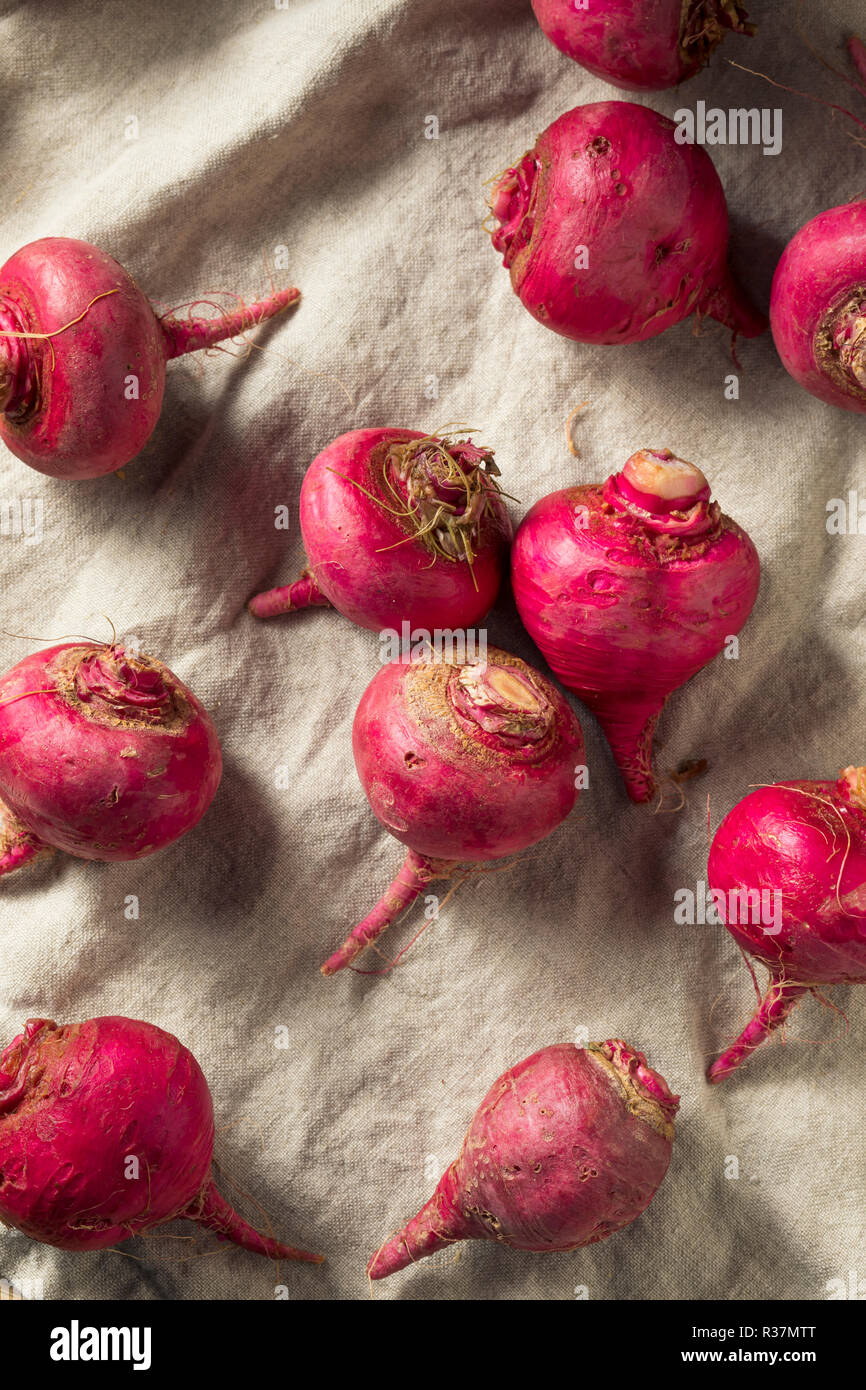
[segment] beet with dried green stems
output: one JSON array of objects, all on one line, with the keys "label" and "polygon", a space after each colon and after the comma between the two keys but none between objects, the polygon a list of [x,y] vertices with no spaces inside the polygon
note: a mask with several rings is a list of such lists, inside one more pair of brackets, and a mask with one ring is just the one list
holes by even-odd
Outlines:
[{"label": "beet with dried green stems", "polygon": [[97,477],[123,468],[146,446],[161,413],[167,361],[239,336],[298,302],[298,289],[276,290],[265,299],[216,316],[179,318],[170,313],[158,314],[132,278],[111,256],[84,241],[53,236],[27,244],[0,267],[0,437],[13,454],[36,470],[57,478],[80,479]]},{"label": "beet with dried green stems", "polygon": [[382,666],[360,700],[353,726],[353,749],[357,770],[373,812],[387,831],[408,848],[402,868],[377,904],[321,969],[328,976],[350,965],[435,880],[447,880],[460,864],[484,863],[518,853],[549,835],[574,808],[584,755],[581,729],[568,703],[548,679],[519,658],[491,647],[484,662],[460,664],[418,656]]},{"label": "beet with dried green stems", "polygon": [[499,487],[493,451],[473,443],[470,438],[428,435],[419,431],[390,428],[368,428],[349,432],[334,440],[309,466],[300,491],[300,524],[308,564],[296,583],[259,594],[248,603],[252,614],[263,619],[317,605],[332,606],[356,624],[372,631],[401,630],[403,622],[429,633],[471,627],[484,617],[496,599],[512,530]]}]

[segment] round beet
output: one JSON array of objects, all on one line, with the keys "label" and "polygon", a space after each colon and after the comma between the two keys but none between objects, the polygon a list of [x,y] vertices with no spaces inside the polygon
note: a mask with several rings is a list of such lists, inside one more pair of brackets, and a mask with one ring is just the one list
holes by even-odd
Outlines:
[{"label": "round beet", "polygon": [[470,627],[484,617],[495,600],[512,531],[495,479],[498,474],[492,452],[478,447],[468,439],[453,440],[392,428],[354,430],[335,439],[310,465],[301,488],[300,517],[308,567],[296,583],[257,595],[248,605],[256,617],[265,618],[311,606],[329,604],[358,625],[376,631],[408,625],[429,631]]},{"label": "round beet", "polygon": [[850,411],[866,413],[866,197],[821,213],[801,228],[785,248],[775,272],[771,293],[770,320],[775,344],[785,368],[801,386],[822,401]]},{"label": "round beet", "polygon": [[121,1017],[99,1017],[80,1024],[60,1026],[46,1019],[32,1019],[0,1056],[0,1220],[40,1242],[73,1251],[103,1249],[179,1217],[192,1220],[243,1248],[269,1257],[319,1262],[322,1257],[299,1251],[255,1231],[230,1206],[216,1189],[212,1173],[214,1134],[213,1105],[207,1082],[193,1055],[175,1037],[150,1024]]},{"label": "round beet", "polygon": [[0,874],[9,872],[49,846],[81,858],[108,861],[137,859],[162,849],[190,830],[207,810],[220,781],[223,762],[214,723],[193,693],[160,660],[127,652],[121,643],[103,646],[68,643],[32,654],[0,678],[0,813],[5,821],[0,846]]},{"label": "round beet", "polygon": [[357,770],[373,811],[385,829],[409,849],[401,871],[375,907],[321,969],[327,976],[349,965],[436,878],[447,876],[458,863],[488,861],[519,852],[549,835],[573,809],[584,751],[580,726],[566,701],[546,678],[520,659],[491,647],[484,661],[460,666],[441,660],[394,661],[383,667],[371,681],[358,706],[353,727],[353,748]]},{"label": "round beet", "polygon": [[707,61],[729,31],[750,34],[757,32],[738,0],[593,0],[582,7],[573,0],[532,0],[532,6],[542,31],[558,49],[596,75],[620,88],[642,92],[667,89],[694,75]]},{"label": "round beet", "polygon": [[722,1081],[782,1024],[805,993],[827,983],[866,983],[866,767],[849,767],[834,781],[788,781],[755,789],[732,809],[714,835],[708,863],[708,878],[718,912],[737,944],[769,967],[770,984],[762,1003],[740,1036],[709,1068],[710,1082]]},{"label": "round beet", "polygon": [[511,556],[514,595],[523,622],[559,680],[579,697],[598,718],[633,801],[647,801],[653,796],[652,742],[657,719],[669,695],[706,665],[745,624],[758,592],[760,562],[747,534],[720,510],[701,471],[666,450],[641,450],[602,486],[582,485],[556,492],[536,503],[518,529]]},{"label": "round beet", "polygon": [[93,245],[67,237],[43,238],[22,248],[0,268],[0,438],[17,457],[41,473],[69,479],[93,478],[122,468],[146,445],[161,412],[167,360],[241,334],[299,300],[297,289],[278,291],[265,300],[215,318],[179,320],[168,314],[157,317],[147,298],[120,264]]},{"label": "round beet", "polygon": [[734,281],[727,264],[728,220],[724,190],[709,156],[700,146],[676,142],[674,122],[650,109],[630,102],[612,101],[578,106],[555,121],[516,166],[508,170],[496,185],[490,207],[498,224],[491,241],[509,270],[514,291],[535,319],[564,336],[593,344],[633,344],[657,335],[692,314],[711,316],[747,338],[765,331],[766,323]]},{"label": "round beet", "polygon": [[603,1240],[628,1225],[646,1209],[666,1174],[670,1161],[679,1098],[671,1094],[664,1079],[647,1065],[645,1056],[617,1039],[579,1049],[571,1043],[550,1046],[525,1059],[496,1080],[477,1111],[456,1160],[449,1166],[427,1204],[367,1262],[368,1277],[379,1280],[460,1240],[494,1240],[515,1249],[550,1252],[571,1250]]}]

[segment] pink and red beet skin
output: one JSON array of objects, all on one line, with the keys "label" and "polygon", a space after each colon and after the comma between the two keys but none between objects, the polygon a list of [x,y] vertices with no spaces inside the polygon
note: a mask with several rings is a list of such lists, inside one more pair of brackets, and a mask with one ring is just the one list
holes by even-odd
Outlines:
[{"label": "pink and red beet skin", "polygon": [[[512,531],[504,503],[483,468],[492,455],[468,441],[440,441],[415,430],[369,427],[338,436],[310,465],[301,488],[300,521],[308,568],[296,583],[258,595],[248,605],[256,617],[270,617],[313,605],[331,605],[356,624],[369,630],[400,629],[403,622],[428,632],[473,627],[490,610],[498,593]],[[439,503],[445,503],[439,527],[450,522],[455,540],[453,557],[433,548],[438,533],[423,528],[435,521]],[[467,497],[459,485],[445,477],[442,455],[443,448],[473,485],[472,515],[466,517]],[[411,476],[412,495],[395,472],[394,462],[399,455],[410,465],[414,445],[417,456],[430,461]]]},{"label": "pink and red beet skin", "polygon": [[[588,706],[599,719],[632,800],[645,802],[653,795],[652,742],[656,721],[669,695],[720,653],[727,638],[739,632],[748,618],[759,588],[759,562],[748,536],[711,501],[708,486],[688,497],[668,499],[638,491],[629,480],[630,469],[675,470],[682,465],[669,451],[643,451],[631,457],[622,473],[610,477],[604,485],[583,485],[556,492],[536,503],[519,528],[512,552],[512,582],[521,619],[559,680]],[[694,485],[705,480],[697,469],[684,465],[694,476]]]},{"label": "pink and red beet skin", "polygon": [[382,668],[365,691],[354,719],[352,741],[357,770],[376,816],[395,838],[429,858],[481,862],[519,852],[547,835],[572,808],[575,800],[575,767],[584,753],[578,724],[565,700],[543,676],[494,648],[488,652],[487,674],[503,671],[513,679],[529,679],[535,708],[509,711],[497,703],[493,692],[483,706],[477,694],[487,683],[469,667],[437,667],[422,663],[392,662]]},{"label": "pink and red beet skin", "polygon": [[559,50],[596,75],[626,90],[653,91],[672,87],[696,73],[731,29],[744,33],[755,32],[738,0],[592,0],[581,9],[573,0],[532,0],[532,6],[542,31]]},{"label": "pink and red beet skin", "polygon": [[[737,945],[769,967],[770,987],[751,1022],[710,1068],[709,1081],[721,1082],[782,1024],[805,993],[832,984],[866,983],[866,769],[851,767],[834,781],[798,781],[757,788],[731,809],[714,836],[708,863],[709,886],[724,896],[723,918]],[[781,930],[768,910],[758,911],[759,896],[745,901],[742,909],[732,893],[764,895],[766,905],[780,904]]]},{"label": "pink and red beet skin", "polygon": [[724,190],[710,158],[700,146],[676,143],[672,120],[631,102],[611,101],[582,105],[562,115],[539,138],[534,148],[497,183],[490,206],[498,225],[491,240],[509,270],[514,291],[534,318],[558,333],[591,344],[629,344],[652,338],[692,314],[711,316],[746,338],[760,334],[768,325],[734,280],[727,263],[728,219]]},{"label": "pink and red beet skin", "polygon": [[215,1127],[212,1100],[204,1075],[191,1053],[175,1037],[150,1024],[119,1017],[104,1017],[65,1027],[44,1019],[31,1020],[0,1056],[0,1219],[37,1241],[74,1251],[105,1249],[176,1218],[187,1219],[250,1251],[274,1259],[321,1260],[254,1231],[230,1206],[216,1189],[211,1170]]},{"label": "pink and red beet skin", "polygon": [[155,428],[162,406],[166,365],[170,358],[209,347],[248,330],[299,300],[298,290],[276,291],[269,299],[215,318],[179,320],[167,314],[159,318],[138,286],[114,259],[90,244],[70,238],[52,237],[29,243],[0,267],[0,437],[13,454],[38,471],[56,477],[79,479],[101,476],[123,467],[143,448]]},{"label": "pink and red beet skin", "polygon": [[475,1115],[456,1161],[448,1167],[430,1201],[370,1258],[367,1268],[370,1279],[381,1279],[459,1241],[473,1239],[493,1240],[516,1249],[547,1252],[570,1250],[606,1239],[638,1217],[649,1204],[669,1168],[678,1101],[660,1075],[647,1066],[645,1057],[617,1039],[580,1049],[568,1043],[544,1048],[510,1069],[494,1083]]},{"label": "pink and red beet skin", "polygon": [[374,909],[321,968],[327,976],[350,964],[436,877],[447,877],[458,863],[485,862],[519,852],[550,834],[570,812],[576,800],[576,768],[584,759],[581,729],[567,702],[546,678],[518,658],[490,647],[486,665],[460,666],[418,659],[388,663],[373,678],[359,703],[353,726],[353,748],[357,771],[373,812],[388,832],[408,848],[403,867]]},{"label": "pink and red beet skin", "polygon": [[0,679],[0,805],[6,810],[0,873],[7,872],[43,848],[52,847],[81,858],[107,861],[137,859],[166,847],[196,824],[214,797],[223,770],[220,748],[213,722],[196,697],[166,666],[152,658],[127,653],[121,644],[101,647],[69,642],[24,658]]},{"label": "pink and red beet skin", "polygon": [[800,385],[823,402],[854,412],[866,413],[866,197],[823,212],[805,224],[786,246],[775,272],[770,300],[770,318],[774,341],[785,368]]}]

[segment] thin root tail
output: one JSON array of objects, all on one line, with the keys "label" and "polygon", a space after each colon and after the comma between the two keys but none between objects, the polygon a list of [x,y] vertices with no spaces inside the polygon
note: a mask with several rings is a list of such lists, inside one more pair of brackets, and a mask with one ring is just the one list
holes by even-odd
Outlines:
[{"label": "thin root tail", "polygon": [[300,291],[295,288],[277,291],[263,300],[214,318],[197,318],[179,319],[167,314],[159,320],[166,338],[166,354],[168,359],[211,347],[229,339],[237,338],[300,301]]},{"label": "thin root tail", "polygon": [[718,1084],[743,1063],[753,1051],[768,1039],[772,1032],[784,1024],[793,1008],[810,986],[801,984],[787,984],[777,977],[771,983],[755,1014],[737,1039],[707,1070],[707,1079],[712,1084]]},{"label": "thin root tail", "polygon": [[275,588],[255,595],[248,603],[249,611],[258,619],[267,619],[301,610],[313,606],[331,607],[330,601],[320,590],[314,577],[309,570],[304,570],[297,580],[291,585]]},{"label": "thin root tail", "polygon": [[373,909],[353,930],[342,945],[321,967],[321,973],[328,977],[347,967],[363,949],[374,942],[419,895],[428,885],[432,878],[441,876],[443,871],[454,867],[427,858],[410,849],[399,872]]},{"label": "thin root tail", "polygon": [[324,1256],[297,1249],[258,1232],[245,1221],[223,1197],[211,1180],[194,1207],[185,1212],[186,1217],[216,1234],[222,1240],[231,1242],[253,1253],[263,1255],[274,1260],[284,1259],[314,1263],[323,1263]]}]

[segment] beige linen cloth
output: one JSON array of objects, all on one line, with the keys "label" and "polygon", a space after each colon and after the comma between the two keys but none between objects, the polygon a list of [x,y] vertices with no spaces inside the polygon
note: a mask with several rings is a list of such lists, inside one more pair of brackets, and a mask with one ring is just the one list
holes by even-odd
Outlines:
[{"label": "beige linen cloth", "polygon": [[[769,337],[740,345],[739,399],[725,399],[732,364],[725,330],[686,322],[643,346],[594,349],[554,336],[523,311],[483,231],[483,182],[514,161],[565,108],[619,94],[558,54],[539,32],[526,0],[196,0],[149,3],[0,4],[4,189],[0,259],[45,234],[84,237],[114,255],[163,307],[223,288],[251,298],[275,278],[303,289],[300,309],[258,336],[259,353],[188,358],[170,365],[164,414],[148,448],[123,474],[75,484],[41,477],[0,448],[2,609],[0,655],[8,668],[44,636],[132,634],[192,686],[214,715],[226,757],[224,781],[203,823],[172,849],[137,863],[102,865],[57,856],[0,884],[0,1036],[7,1042],[31,1015],[72,1022],[107,1012],[145,1018],[175,1033],[193,1050],[213,1089],[223,1185],[249,1218],[328,1256],[324,1266],[281,1265],[278,1277],[292,1299],[366,1299],[365,1258],[428,1197],[489,1085],[508,1066],[552,1041],[623,1036],[642,1049],[683,1099],[671,1171],[645,1216],[605,1244],[548,1257],[473,1242],[376,1285],[377,1299],[425,1299],[826,1299],[840,1284],[866,1292],[863,990],[834,991],[852,1026],[809,998],[794,1016],[786,1046],[769,1046],[720,1089],[705,1085],[704,1064],[749,1017],[755,996],[744,964],[723,929],[674,923],[674,892],[705,878],[708,798],[712,828],[753,783],[827,775],[866,758],[863,641],[865,536],[827,534],[827,503],[865,485],[862,417],[819,404],[784,374]],[[718,660],[672,699],[659,731],[658,768],[705,756],[711,766],[677,813],[629,804],[593,718],[580,710],[592,780],[568,822],[513,869],[468,880],[391,975],[320,977],[317,968],[396,872],[402,851],[373,818],[355,775],[349,739],[354,708],[379,659],[376,638],[326,610],[259,624],[243,606],[255,590],[294,578],[303,560],[296,515],[306,465],[339,432],[375,423],[432,429],[463,419],[495,450],[516,519],[546,491],[607,476],[638,446],[670,447],[705,470],[723,507],[753,536],[763,563],[762,592],[735,660]],[[783,108],[783,152],[728,145],[711,151],[728,192],[735,268],[764,307],[779,251],[804,220],[866,188],[866,159],[852,123],[730,66],[728,58],[866,114],[866,101],[822,68],[795,31],[793,2],[753,0],[759,38],[729,38],[710,68],[680,90],[639,99],[668,114],[695,104]],[[70,1255],[0,1231],[0,1275],[59,1299],[274,1299],[275,1267],[182,1223],[111,1252]],[[808,7],[808,40],[843,65],[842,39],[863,16],[857,0]],[[488,622],[490,640],[541,664],[506,595]],[[420,906],[382,941],[392,955],[422,922]],[[585,400],[575,460],[566,448],[564,421]],[[26,537],[13,518],[39,502],[42,535]],[[293,517],[289,533],[273,524],[280,505]]]}]

